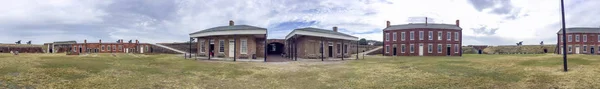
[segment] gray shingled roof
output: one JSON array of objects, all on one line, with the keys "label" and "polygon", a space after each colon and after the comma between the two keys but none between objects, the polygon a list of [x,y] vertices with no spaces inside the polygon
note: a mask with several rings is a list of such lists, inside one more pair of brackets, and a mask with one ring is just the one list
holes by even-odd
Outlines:
[{"label": "gray shingled roof", "polygon": [[190,35],[198,33],[211,32],[217,31],[232,30],[258,30],[256,29],[261,30],[267,30],[266,28],[262,28],[253,26],[245,25],[234,25],[232,26],[223,26],[215,27],[199,31],[192,33],[190,33]]},{"label": "gray shingled roof", "polygon": [[422,28],[426,28],[443,29],[450,29],[457,30],[461,30],[463,29],[453,24],[443,24],[427,23],[429,24],[421,23],[410,23],[412,24],[395,25],[393,25],[384,29],[385,30],[402,30],[407,29]]},{"label": "gray shingled roof", "polygon": [[[578,27],[574,28],[567,28],[566,34],[567,33],[600,33],[600,28],[596,28],[584,27]],[[561,30],[558,31],[557,34],[562,34],[562,27]]]},{"label": "gray shingled roof", "polygon": [[314,32],[323,33],[335,35],[347,36],[352,37],[359,38],[351,35],[350,35],[339,32],[336,32],[332,30],[329,30],[317,28],[307,27],[308,28],[304,28],[294,29],[297,30],[307,31]]}]

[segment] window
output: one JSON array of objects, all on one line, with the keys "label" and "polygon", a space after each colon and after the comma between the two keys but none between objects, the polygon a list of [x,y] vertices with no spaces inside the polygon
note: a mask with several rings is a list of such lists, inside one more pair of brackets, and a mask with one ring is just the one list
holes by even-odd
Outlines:
[{"label": "window", "polygon": [[459,33],[457,32],[455,32],[455,39],[454,37],[455,41],[457,41],[459,40]]},{"label": "window", "polygon": [[423,31],[419,31],[419,40],[423,40],[424,38],[424,32]]},{"label": "window", "polygon": [[336,46],[337,50],[338,55],[340,52],[341,54],[341,44],[338,43]]},{"label": "window", "polygon": [[104,51],[105,50],[105,46],[103,44],[101,47],[101,51]]},{"label": "window", "polygon": [[579,42],[580,41],[579,36],[580,38],[580,35],[576,35],[575,38],[575,42]]},{"label": "window", "polygon": [[389,41],[389,33],[386,33],[385,36],[385,41]]},{"label": "window", "polygon": [[114,52],[115,51],[116,51],[117,48],[116,45],[113,45],[112,47]]},{"label": "window", "polygon": [[585,44],[583,47],[583,52],[587,52],[587,46]]},{"label": "window", "polygon": [[568,42],[572,42],[572,35],[568,35],[568,39],[567,37]]},{"label": "window", "polygon": [[389,49],[389,45],[386,45],[386,47],[385,52],[388,53],[389,53],[390,47]]},{"label": "window", "polygon": [[600,35],[596,36],[598,37],[598,42],[600,42]]},{"label": "window", "polygon": [[414,40],[414,31],[411,31],[410,34],[410,40]]},{"label": "window", "polygon": [[583,35],[583,42],[587,42],[587,35]]},{"label": "window", "polygon": [[406,44],[401,44],[401,53],[405,53],[405,47],[406,49],[405,45]]},{"label": "window", "polygon": [[432,46],[432,44],[428,44],[428,53],[432,53],[433,44]]},{"label": "window", "polygon": [[[405,41],[405,32],[401,32],[401,40],[404,41]],[[600,43],[600,40],[599,41]]]},{"label": "window", "polygon": [[455,48],[453,49],[455,49],[455,53],[459,53],[460,50],[459,47],[460,49],[459,44],[455,44]]},{"label": "window", "polygon": [[438,35],[437,36],[438,40],[442,40],[443,35],[442,37],[442,31],[438,31]]},{"label": "window", "polygon": [[347,47],[348,49],[348,45],[346,44],[345,44],[343,49],[344,53],[348,53],[348,51],[346,50],[348,50]]},{"label": "window", "polygon": [[240,50],[241,48],[241,54],[247,54],[247,39],[241,39],[240,44],[241,42],[240,46],[241,44]]},{"label": "window", "polygon": [[429,31],[428,34],[428,40],[433,40],[433,31]]},{"label": "window", "polygon": [[447,32],[447,36],[446,34],[447,38],[448,39],[446,40],[451,41],[451,32]]},{"label": "window", "polygon": [[112,50],[110,45],[107,45],[108,49],[106,50],[108,51]]},{"label": "window", "polygon": [[438,44],[437,49],[437,53],[442,53],[442,44]]},{"label": "window", "polygon": [[222,53],[224,52],[224,48],[225,44],[224,46],[224,40],[219,40],[219,52]]},{"label": "window", "polygon": [[75,45],[72,49],[72,51],[76,51],[77,47]]},{"label": "window", "polygon": [[410,53],[414,53],[414,44],[410,44]]},{"label": "window", "polygon": [[393,41],[397,41],[397,33],[395,31],[393,34],[393,39],[392,37]]},{"label": "window", "polygon": [[123,50],[123,46],[121,45],[117,46],[119,47],[119,51]]},{"label": "window", "polygon": [[570,45],[568,45],[568,51],[569,53],[572,52],[572,46]]},{"label": "window", "polygon": [[200,40],[200,49],[201,51],[199,52],[204,53],[205,51],[205,41],[204,40]]}]

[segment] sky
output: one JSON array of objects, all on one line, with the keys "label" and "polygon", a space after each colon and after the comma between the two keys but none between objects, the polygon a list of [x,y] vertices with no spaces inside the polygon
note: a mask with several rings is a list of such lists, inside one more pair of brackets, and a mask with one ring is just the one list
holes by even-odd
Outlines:
[{"label": "sky", "polygon": [[[560,0],[0,0],[0,43],[13,43],[19,40],[30,41],[35,44],[74,40],[80,42],[87,39],[89,43],[101,40],[108,42],[115,42],[119,39],[130,40],[138,40],[145,43],[159,43],[182,42],[188,41],[190,33],[214,27],[228,25],[228,20],[233,20],[236,25],[249,25],[267,28],[269,39],[281,39],[295,28],[313,27],[327,29],[337,26],[340,32],[371,40],[383,40],[382,32],[388,20],[394,25],[413,23],[425,23],[425,17],[429,18],[428,23],[436,23],[455,24],[455,20],[460,20],[460,26],[463,30],[463,45],[513,45],[521,40],[525,44],[539,44],[542,40],[546,44],[556,44],[556,34],[561,27],[561,21]],[[565,0],[566,27],[600,27],[600,0]]]}]

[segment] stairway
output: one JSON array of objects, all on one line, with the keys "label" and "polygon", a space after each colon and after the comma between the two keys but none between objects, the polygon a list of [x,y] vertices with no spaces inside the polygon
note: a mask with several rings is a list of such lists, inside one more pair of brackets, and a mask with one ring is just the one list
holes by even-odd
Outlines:
[{"label": "stairway", "polygon": [[174,51],[178,53],[185,54],[187,54],[187,52],[172,48],[164,45],[158,44],[150,44],[152,45],[167,49]]}]

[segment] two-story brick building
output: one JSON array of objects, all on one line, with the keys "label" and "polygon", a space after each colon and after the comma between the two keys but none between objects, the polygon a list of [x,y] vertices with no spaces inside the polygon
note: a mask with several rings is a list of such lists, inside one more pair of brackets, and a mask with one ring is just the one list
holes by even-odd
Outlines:
[{"label": "two-story brick building", "polygon": [[[600,28],[591,28],[581,27],[578,27],[574,28],[567,28],[566,33],[567,54],[599,54],[596,50],[600,50],[600,39]],[[562,28],[557,34],[558,43],[557,43],[560,50],[560,52],[556,52],[561,54],[564,52],[562,48],[563,47],[562,34]]]},{"label": "two-story brick building", "polygon": [[384,55],[387,56],[462,56],[462,29],[459,24],[459,20],[456,20],[456,24],[452,24],[424,23],[414,23],[398,25],[390,25],[390,22],[388,21],[385,29],[383,29]]}]

